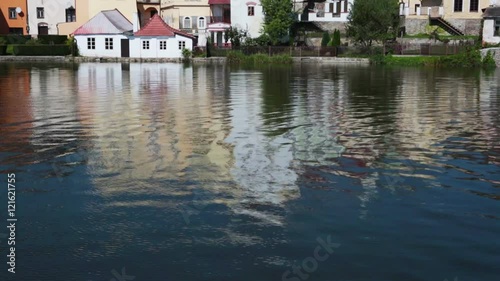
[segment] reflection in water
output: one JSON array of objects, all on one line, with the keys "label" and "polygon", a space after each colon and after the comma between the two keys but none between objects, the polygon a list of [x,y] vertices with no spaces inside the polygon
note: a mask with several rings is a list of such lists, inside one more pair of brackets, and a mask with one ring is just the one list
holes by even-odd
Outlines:
[{"label": "reflection in water", "polygon": [[[228,275],[243,276],[242,280],[265,280],[284,271],[283,266],[310,254],[310,243],[320,236],[335,234],[346,246],[342,256],[347,262],[339,267],[322,267],[333,279],[342,280],[364,271],[373,275],[356,279],[401,279],[401,273],[380,272],[378,262],[372,256],[396,245],[406,251],[403,256],[386,257],[394,263],[419,264],[419,268],[435,266],[428,258],[440,243],[455,251],[446,265],[466,276],[469,267],[451,259],[464,251],[483,266],[482,274],[490,276],[494,252],[485,243],[498,232],[491,222],[498,220],[498,189],[500,185],[500,126],[499,71],[492,73],[451,72],[434,69],[298,65],[283,68],[237,69],[225,66],[188,66],[173,64],[88,64],[67,66],[27,66],[0,64],[0,171],[17,171],[24,182],[18,189],[25,197],[25,223],[34,229],[26,235],[27,266],[37,273],[42,268],[53,268],[52,260],[75,272],[70,263],[99,268],[99,272],[75,276],[77,280],[106,280],[110,259],[130,257],[129,264],[144,263],[142,252],[153,255],[146,262],[144,275],[166,267],[179,280],[227,279]],[[209,274],[189,279],[178,266],[197,263]],[[33,273],[22,280],[58,280],[50,269],[41,277]],[[214,249],[221,250],[220,259],[227,257],[222,271],[216,269],[223,261],[212,259]],[[50,246],[61,241],[71,250],[63,252]],[[245,264],[263,266],[273,273],[251,270]],[[38,260],[47,250],[61,258]],[[419,273],[414,272],[404,279],[424,280]],[[363,270],[350,260],[362,260]],[[468,243],[475,245],[474,250],[461,248]],[[54,224],[54,215],[63,223]]]}]

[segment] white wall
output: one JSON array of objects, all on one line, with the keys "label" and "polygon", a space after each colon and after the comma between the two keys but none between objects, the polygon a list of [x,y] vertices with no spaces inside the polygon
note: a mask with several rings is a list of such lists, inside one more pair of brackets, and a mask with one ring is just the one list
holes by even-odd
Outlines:
[{"label": "white wall", "polygon": [[[76,35],[75,38],[77,41],[79,52],[81,56],[94,57],[121,57],[121,39],[127,39],[127,37],[123,35]],[[113,50],[105,50],[105,38],[113,38]],[[96,44],[94,50],[88,49],[87,38],[96,38]]]},{"label": "white wall", "polygon": [[[135,37],[131,38],[130,43],[130,57],[137,58],[182,58],[182,50],[179,49],[179,41],[185,41],[185,48],[191,50],[193,49],[193,40],[190,38],[178,35],[174,37]],[[160,50],[160,41],[164,40],[168,41],[167,42],[167,50]],[[150,49],[148,50],[143,49],[143,41],[148,40],[149,42]]]},{"label": "white wall", "polygon": [[[28,6],[29,24],[30,29],[29,34],[32,35],[38,35],[38,23],[47,23],[49,30],[49,34],[53,35],[57,35],[58,31],[57,24],[60,23],[66,22],[66,9],[72,6],[75,8],[75,0],[28,0],[27,2]],[[37,7],[44,8],[44,13],[45,15],[43,19],[39,19],[37,16]]]},{"label": "white wall", "polygon": [[[231,25],[240,29],[246,30],[249,32],[249,36],[253,38],[260,36],[264,17],[260,0],[231,0]],[[257,4],[254,7],[254,16],[248,16],[248,2],[253,2]]]},{"label": "white wall", "polygon": [[492,44],[496,44],[500,43],[500,37],[498,36],[494,36],[494,28],[495,20],[493,19],[486,19],[484,20],[483,29],[483,41],[486,43]]}]

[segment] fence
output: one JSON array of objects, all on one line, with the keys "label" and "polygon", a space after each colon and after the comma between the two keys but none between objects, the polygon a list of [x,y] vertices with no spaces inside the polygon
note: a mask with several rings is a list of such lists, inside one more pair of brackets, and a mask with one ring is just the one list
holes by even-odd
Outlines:
[{"label": "fence", "polygon": [[[225,57],[229,51],[238,50],[247,55],[258,54],[265,54],[270,56],[281,55],[289,55],[293,57],[314,57],[357,56],[364,56],[380,54],[407,55],[450,55],[459,53],[464,51],[473,44],[468,43],[446,44],[412,44],[406,43],[404,44],[397,43],[381,46],[373,46],[368,48],[364,48],[355,46],[323,47],[303,46],[299,47],[283,46],[254,46],[242,47],[231,49],[232,48],[210,47],[210,53],[212,57]],[[200,48],[202,52],[205,48]]]}]

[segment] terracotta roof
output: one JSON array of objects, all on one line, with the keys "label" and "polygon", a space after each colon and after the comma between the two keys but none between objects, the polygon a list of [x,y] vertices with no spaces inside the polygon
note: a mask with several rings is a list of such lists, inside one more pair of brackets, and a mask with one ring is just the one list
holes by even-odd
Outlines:
[{"label": "terracotta roof", "polygon": [[191,38],[195,38],[191,35],[171,27],[162,20],[160,16],[157,14],[154,15],[142,29],[134,33],[135,36],[174,36],[177,34]]},{"label": "terracotta roof", "polygon": [[122,34],[128,31],[133,31],[133,25],[119,10],[115,9],[111,10],[102,11],[95,16],[83,25],[77,29],[72,33],[75,35],[106,34]]},{"label": "terracotta roof", "polygon": [[232,0],[209,0],[208,3],[210,5],[230,5],[231,1]]}]

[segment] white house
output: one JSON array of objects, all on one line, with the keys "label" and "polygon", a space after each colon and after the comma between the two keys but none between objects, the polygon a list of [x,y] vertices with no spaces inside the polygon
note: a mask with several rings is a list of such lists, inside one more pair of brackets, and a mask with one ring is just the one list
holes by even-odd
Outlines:
[{"label": "white house", "polygon": [[77,29],[73,34],[75,39],[76,39],[80,55],[91,57],[129,57],[129,35],[131,35],[133,30],[133,25],[127,18],[116,9],[100,12],[86,23]]},{"label": "white house", "polygon": [[181,58],[183,49],[193,50],[193,45],[194,37],[177,29],[172,28],[163,21],[159,15],[154,15],[146,25],[140,30],[134,33],[134,37],[130,37],[130,53],[131,57],[140,58]]},{"label": "white house", "polygon": [[29,35],[58,35],[60,31],[58,27],[59,23],[72,22],[76,22],[76,17],[75,0],[53,0],[49,1],[45,0],[27,0],[28,14],[29,15],[28,19]]},{"label": "white house", "polygon": [[483,43],[492,44],[500,44],[500,6],[495,6],[488,7],[483,10],[483,14],[482,16],[484,21],[483,26],[482,35]]},{"label": "white house", "polygon": [[253,38],[259,37],[261,35],[261,31],[264,20],[263,8],[259,0],[231,0],[231,24],[239,29],[246,30],[249,36]]},{"label": "white house", "polygon": [[326,0],[323,2],[313,3],[309,4],[303,1],[294,1],[295,10],[302,13],[301,14],[298,19],[302,21],[321,22],[333,22],[344,23],[348,21],[348,15],[354,1],[355,0]]}]

